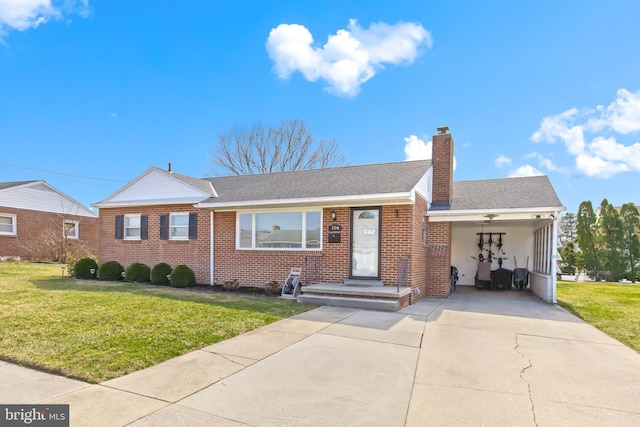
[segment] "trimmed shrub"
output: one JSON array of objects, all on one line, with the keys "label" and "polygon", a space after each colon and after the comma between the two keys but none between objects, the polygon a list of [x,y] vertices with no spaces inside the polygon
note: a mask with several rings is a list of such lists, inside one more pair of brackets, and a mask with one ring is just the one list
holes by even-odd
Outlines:
[{"label": "trimmed shrub", "polygon": [[171,277],[170,284],[172,287],[183,288],[196,285],[195,275],[192,269],[185,265],[177,265],[171,273]]},{"label": "trimmed shrub", "polygon": [[267,283],[264,290],[265,290],[265,294],[271,296],[281,295],[282,291],[282,285],[277,281],[272,281],[268,283]]},{"label": "trimmed shrub", "polygon": [[234,280],[230,280],[224,281],[222,286],[224,290],[234,291],[238,289],[239,289],[240,284],[238,279],[232,279]]},{"label": "trimmed shrub", "polygon": [[166,263],[162,262],[152,267],[150,279],[153,284],[162,285],[168,285],[170,280],[166,277],[171,274],[172,270],[171,266]]},{"label": "trimmed shrub", "polygon": [[126,268],[125,273],[125,280],[132,282],[150,282],[150,267],[142,263],[135,262]]},{"label": "trimmed shrub", "polygon": [[123,274],[124,270],[122,265],[116,261],[109,261],[104,263],[99,267],[98,272],[98,278],[102,280],[113,281],[123,280],[122,272]]},{"label": "trimmed shrub", "polygon": [[72,276],[78,279],[89,279],[94,278],[90,271],[93,269],[95,274],[96,271],[98,271],[98,263],[92,258],[86,257],[80,259],[76,261],[72,268]]}]

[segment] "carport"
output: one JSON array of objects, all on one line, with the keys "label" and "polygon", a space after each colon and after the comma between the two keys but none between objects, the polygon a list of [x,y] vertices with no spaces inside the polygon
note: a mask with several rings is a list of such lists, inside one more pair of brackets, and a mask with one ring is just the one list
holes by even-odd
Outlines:
[{"label": "carport", "polygon": [[556,303],[557,218],[564,209],[546,176],[535,177],[499,179],[495,180],[454,182],[453,196],[450,207],[442,209],[430,209],[427,215],[429,222],[448,222],[451,226],[451,265],[459,269],[459,286],[474,286],[479,259],[491,263],[491,270],[502,268],[512,270],[517,267],[528,267],[530,274],[530,290],[545,302]]}]

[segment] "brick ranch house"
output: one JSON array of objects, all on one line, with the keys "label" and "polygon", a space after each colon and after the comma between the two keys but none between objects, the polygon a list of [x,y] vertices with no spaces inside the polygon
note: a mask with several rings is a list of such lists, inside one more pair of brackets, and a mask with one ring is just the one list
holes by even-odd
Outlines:
[{"label": "brick ranch house", "polygon": [[[444,127],[433,137],[432,160],[415,161],[250,175],[198,179],[153,167],[105,199],[92,205],[100,209],[100,238],[99,255],[101,262],[115,260],[126,266],[136,261],[152,266],[160,262],[187,265],[194,270],[198,283],[214,285],[237,278],[242,285],[262,286],[273,280],[283,282],[292,267],[306,268],[306,282],[331,284],[347,293],[350,284],[385,285],[383,291],[404,285],[396,309],[426,296],[447,297],[450,292],[450,265],[457,265],[461,274],[460,285],[472,285],[476,267],[469,255],[478,255],[475,241],[480,230],[502,232],[506,247],[520,258],[533,257],[532,290],[545,301],[555,301],[554,242],[557,216],[563,208],[547,177],[519,178],[453,183],[453,138]],[[314,274],[309,274],[309,262]]]},{"label": "brick ranch house", "polygon": [[32,181],[8,182],[0,183],[0,259],[33,259],[39,261],[62,261],[60,252],[64,251],[82,256],[88,254],[98,254],[98,214],[40,179]]}]

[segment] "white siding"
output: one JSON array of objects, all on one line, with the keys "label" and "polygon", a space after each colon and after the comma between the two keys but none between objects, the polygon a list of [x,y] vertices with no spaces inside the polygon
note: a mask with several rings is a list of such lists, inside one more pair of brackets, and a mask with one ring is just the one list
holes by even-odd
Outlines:
[{"label": "white siding", "polygon": [[430,206],[431,204],[431,184],[432,168],[430,167],[423,177],[419,180],[415,187],[415,192],[421,196],[427,201],[427,205]]},{"label": "white siding", "polygon": [[135,201],[138,202],[168,200],[187,200],[192,199],[197,202],[204,199],[209,195],[166,174],[158,171],[153,170],[148,173],[124,188],[105,201],[111,204],[122,203]]},{"label": "white siding", "polygon": [[96,217],[97,214],[62,193],[55,190],[43,183],[35,183],[10,188],[0,191],[0,206],[7,207],[65,214],[92,217]]}]

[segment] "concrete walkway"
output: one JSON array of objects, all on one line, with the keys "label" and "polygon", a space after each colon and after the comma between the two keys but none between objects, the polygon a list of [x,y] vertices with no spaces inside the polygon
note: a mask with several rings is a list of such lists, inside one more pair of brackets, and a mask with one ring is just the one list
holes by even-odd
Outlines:
[{"label": "concrete walkway", "polygon": [[640,426],[640,355],[556,306],[543,303],[530,293],[477,291],[472,288],[460,288],[449,300],[426,299],[398,313],[378,312],[326,306],[96,386],[0,362],[0,403],[70,403],[71,426],[364,426],[482,426]]}]

